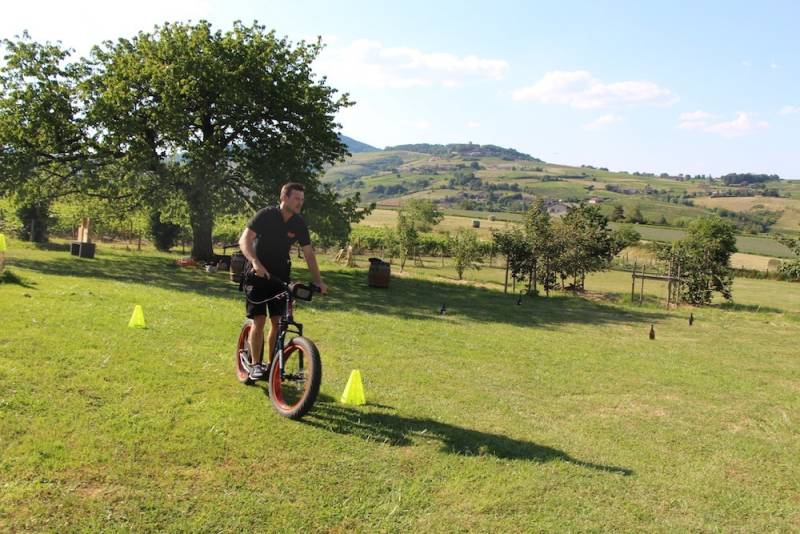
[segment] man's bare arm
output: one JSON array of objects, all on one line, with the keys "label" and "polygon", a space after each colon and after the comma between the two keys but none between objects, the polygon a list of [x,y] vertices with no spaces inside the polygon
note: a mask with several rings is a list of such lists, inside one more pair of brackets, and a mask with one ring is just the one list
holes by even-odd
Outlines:
[{"label": "man's bare arm", "polygon": [[303,255],[310,271],[314,282],[319,287],[322,294],[327,293],[327,286],[322,279],[313,247],[310,244],[302,247]]},{"label": "man's bare arm", "polygon": [[257,276],[266,277],[270,277],[266,269],[257,258],[255,247],[255,242],[257,235],[254,231],[249,228],[245,228],[239,240],[240,249],[244,255],[252,264]]}]

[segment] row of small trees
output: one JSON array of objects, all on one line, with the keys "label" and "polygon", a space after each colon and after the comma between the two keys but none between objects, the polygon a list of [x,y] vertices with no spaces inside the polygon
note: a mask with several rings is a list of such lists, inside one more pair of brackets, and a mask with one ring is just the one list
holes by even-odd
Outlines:
[{"label": "row of small trees", "polygon": [[351,244],[358,249],[365,250],[380,251],[392,258],[398,258],[401,272],[409,258],[416,259],[422,256],[436,256],[452,258],[455,270],[461,280],[466,269],[479,267],[484,257],[493,255],[495,251],[493,242],[481,241],[473,230],[461,229],[452,234],[448,233],[431,233],[431,229],[442,220],[443,215],[433,203],[427,200],[411,199],[406,202],[399,211],[395,228],[382,227],[376,228],[358,227],[351,233]]},{"label": "row of small trees", "polygon": [[608,268],[613,257],[624,248],[639,241],[640,234],[628,226],[612,232],[608,225],[608,220],[596,206],[580,205],[570,209],[566,215],[559,219],[550,218],[542,199],[537,199],[526,212],[524,227],[495,232],[494,239],[498,251],[507,257],[506,285],[509,277],[516,283],[527,283],[527,292],[537,294],[539,285],[548,294],[553,289],[570,287],[583,290],[586,274]]},{"label": "row of small trees", "polygon": [[[495,232],[491,241],[480,241],[474,231],[463,229],[453,234],[428,232],[442,219],[442,215],[431,201],[413,200],[406,203],[398,214],[396,228],[357,228],[351,237],[354,245],[360,249],[379,250],[399,259],[402,271],[408,258],[423,256],[450,256],[460,280],[466,269],[479,267],[486,256],[503,255],[506,259],[506,289],[510,278],[513,283],[527,284],[527,293],[538,293],[540,288],[547,294],[554,289],[584,289],[586,274],[607,269],[613,257],[625,248],[638,242],[641,236],[632,226],[623,226],[616,230],[609,229],[607,219],[596,206],[581,205],[574,207],[562,218],[550,218],[542,199],[538,199],[527,209],[523,226]],[[656,243],[652,245],[665,271],[681,279],[681,297],[685,303],[708,304],[716,291],[729,300],[732,296],[733,271],[730,264],[731,255],[736,251],[736,237],[734,227],[727,221],[714,216],[697,219],[690,224],[685,238],[671,243]],[[783,241],[800,256],[800,238]],[[800,269],[798,260],[783,267],[788,272]]]}]

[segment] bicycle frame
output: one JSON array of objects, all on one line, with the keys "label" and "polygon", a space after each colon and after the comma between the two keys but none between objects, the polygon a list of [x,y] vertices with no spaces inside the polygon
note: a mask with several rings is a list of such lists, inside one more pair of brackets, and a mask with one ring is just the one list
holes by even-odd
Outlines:
[{"label": "bicycle frame", "polygon": [[[281,379],[285,378],[283,351],[287,333],[295,333],[299,336],[303,336],[303,325],[294,321],[293,312],[293,307],[296,291],[298,299],[311,301],[313,292],[320,290],[312,283],[310,287],[303,284],[294,283],[290,284],[276,277],[272,277],[272,280],[282,285],[284,291],[274,296],[259,302],[249,301],[256,303],[266,302],[272,300],[282,299],[287,302],[278,324],[278,333],[273,351],[267,367],[267,374],[271,371],[272,366],[277,362],[280,367]],[[298,360],[298,367],[302,373],[303,367],[303,359],[301,354]],[[244,273],[243,280],[247,280],[251,273]],[[261,361],[263,362],[264,345],[261,346],[262,356]]]},{"label": "bicycle frame", "polygon": [[[293,314],[293,307],[294,299],[288,289],[285,293],[286,304],[284,312],[279,321],[279,329],[273,353],[267,371],[269,373],[273,364],[278,363],[281,375],[281,379],[285,379],[284,370],[283,350],[287,333],[295,333],[299,336],[303,336],[303,325],[294,321]],[[303,360],[301,355],[298,362],[299,370],[303,371]]]}]

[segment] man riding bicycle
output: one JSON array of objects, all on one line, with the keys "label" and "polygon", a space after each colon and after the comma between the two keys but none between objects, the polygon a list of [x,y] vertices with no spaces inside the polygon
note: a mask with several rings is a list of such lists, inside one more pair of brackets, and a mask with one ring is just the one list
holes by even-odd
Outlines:
[{"label": "man riding bicycle", "polygon": [[[307,225],[300,215],[304,200],[304,185],[297,183],[287,183],[281,189],[279,206],[266,207],[256,213],[248,223],[239,240],[240,250],[249,261],[256,276],[263,279],[257,286],[254,297],[246,299],[246,316],[254,321],[254,326],[250,331],[249,338],[251,370],[249,376],[253,380],[263,379],[266,369],[261,362],[267,311],[270,318],[270,328],[268,336],[268,354],[273,354],[279,328],[278,324],[287,302],[281,299],[266,300],[284,291],[283,286],[270,280],[271,276],[289,282],[291,263],[289,257],[290,248],[296,241],[300,246],[313,280],[323,295],[328,291],[322,279],[311,242]],[[255,305],[251,300],[261,303]]]}]

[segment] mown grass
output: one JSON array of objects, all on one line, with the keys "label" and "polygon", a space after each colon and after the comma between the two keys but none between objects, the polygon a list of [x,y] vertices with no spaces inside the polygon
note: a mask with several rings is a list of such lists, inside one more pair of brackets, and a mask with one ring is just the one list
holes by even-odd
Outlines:
[{"label": "mown grass", "polygon": [[[688,327],[687,312],[591,301],[567,295],[517,301],[495,290],[426,276],[394,276],[388,290],[368,289],[365,270],[323,265],[332,293],[298,309],[297,315],[321,349],[324,365],[322,396],[309,417],[296,424],[273,414],[262,387],[238,385],[233,375],[233,346],[243,312],[241,299],[223,275],[175,267],[169,254],[123,252],[99,245],[97,260],[73,259],[63,248],[37,249],[14,245],[0,291],[0,531],[113,530],[150,531],[344,531],[693,530],[790,531],[799,529],[798,484],[800,363],[796,358],[797,315],[775,300],[769,309],[695,309],[696,323]],[[369,405],[357,408],[335,402],[354,367],[364,374]],[[149,328],[136,331],[125,327],[135,302],[143,305]],[[758,281],[755,293],[785,294],[789,284]],[[646,337],[652,323],[657,339]],[[445,302],[449,313],[436,313]]]}]

